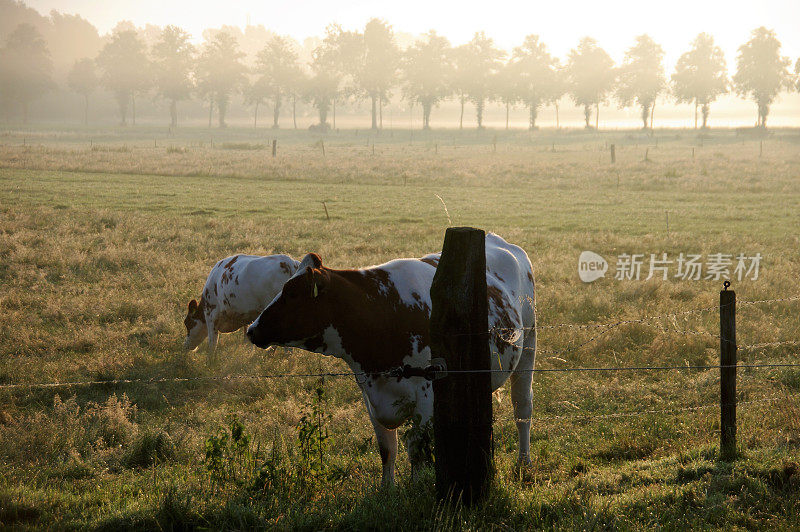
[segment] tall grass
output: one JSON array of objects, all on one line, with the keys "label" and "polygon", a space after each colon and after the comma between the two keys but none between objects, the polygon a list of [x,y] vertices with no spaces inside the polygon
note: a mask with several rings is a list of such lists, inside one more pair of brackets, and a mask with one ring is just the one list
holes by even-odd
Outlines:
[{"label": "tall grass", "polygon": [[[498,233],[528,251],[536,272],[539,323],[595,324],[714,306],[721,286],[715,281],[616,281],[611,276],[586,286],[577,277],[577,256],[587,248],[611,260],[621,253],[763,253],[760,279],[733,283],[741,300],[796,296],[800,262],[796,212],[800,212],[796,142],[789,135],[765,142],[765,157],[758,158],[758,146],[723,135],[705,141],[701,149],[689,133],[651,145],[648,164],[642,161],[646,139],[624,133],[501,138],[497,150],[465,135],[453,146],[380,142],[373,157],[363,138],[326,139],[326,157],[312,145],[317,139],[298,135],[280,144],[276,159],[251,151],[218,149],[223,142],[264,142],[235,131],[201,147],[187,136],[185,153],[154,146],[148,132],[110,134],[102,143],[127,143],[131,151],[94,151],[59,140],[32,147],[0,145],[0,384],[345,370],[342,362],[295,350],[253,351],[239,334],[222,337],[219,365],[210,368],[203,353],[181,353],[185,303],[197,295],[213,262],[232,253],[319,253],[332,268],[360,266],[439,250],[446,225],[475,225]],[[742,406],[739,413],[740,462],[717,462],[718,411],[681,409],[718,402],[718,373],[712,370],[647,373],[535,375],[531,468],[515,469],[516,430],[509,400],[495,404],[496,483],[488,502],[475,509],[434,502],[431,470],[412,481],[405,450],[400,450],[398,488],[380,490],[380,459],[358,389],[350,379],[327,379],[324,385],[330,442],[323,456],[331,472],[304,486],[283,482],[300,462],[297,428],[320,383],[310,379],[204,381],[0,391],[0,525],[65,528],[438,528],[793,528],[798,526],[797,454],[800,443],[800,379],[794,371],[740,370],[738,386],[742,401],[776,397],[776,401]],[[537,367],[628,365],[700,365],[717,363],[719,318],[712,312],[612,327],[582,348],[598,330],[566,328],[541,329]],[[253,490],[252,482],[212,482],[204,462],[206,441],[237,416],[253,454],[277,464],[271,472],[253,468],[248,478],[273,487]],[[736,331],[741,344],[800,339],[797,303],[742,305]],[[741,361],[796,361],[796,345],[739,351]],[[610,165],[605,140],[617,142],[617,164]],[[324,200],[331,216],[329,221],[318,203]],[[447,203],[449,222],[436,195]]]}]

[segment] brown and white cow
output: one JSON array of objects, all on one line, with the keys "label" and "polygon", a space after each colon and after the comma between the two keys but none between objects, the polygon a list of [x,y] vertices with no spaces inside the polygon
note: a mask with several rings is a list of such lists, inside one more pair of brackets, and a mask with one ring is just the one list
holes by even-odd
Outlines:
[{"label": "brown and white cow", "polygon": [[[430,287],[440,255],[431,255],[418,259],[398,259],[379,266],[356,270],[335,270],[325,267],[317,254],[309,254],[302,260],[299,269],[246,332],[252,342],[262,348],[272,345],[297,347],[343,359],[354,373],[375,431],[383,464],[383,484],[393,483],[397,444],[396,429],[411,416],[425,425],[433,413],[433,390],[430,382],[421,377],[402,379],[379,374],[397,366],[426,367],[431,357],[429,345]],[[493,367],[492,384],[494,391],[509,379],[519,435],[519,463],[529,463],[532,370],[535,358],[534,278],[529,258],[522,249],[493,234],[486,234],[486,253],[490,327],[503,330],[489,336]],[[409,452],[414,471],[422,456]],[[418,448],[412,440],[408,449]]]},{"label": "brown and white cow", "polygon": [[254,256],[241,254],[228,257],[216,263],[207,278],[199,303],[194,299],[189,302],[185,323],[187,334],[184,343],[185,350],[195,350],[202,342],[204,338],[208,338],[209,352],[214,353],[219,333],[233,332],[252,323],[280,291],[284,284],[298,269],[299,262],[286,255]]}]

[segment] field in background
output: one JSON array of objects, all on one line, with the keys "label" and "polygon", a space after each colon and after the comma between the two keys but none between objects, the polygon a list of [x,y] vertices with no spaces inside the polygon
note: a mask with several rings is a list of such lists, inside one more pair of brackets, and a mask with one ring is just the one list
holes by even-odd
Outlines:
[{"label": "field in background", "polygon": [[[219,365],[209,366],[203,353],[181,353],[185,302],[197,296],[214,261],[233,253],[319,253],[329,267],[356,267],[439,250],[447,225],[471,225],[493,231],[527,250],[536,271],[539,324],[599,324],[715,306],[720,281],[617,281],[610,277],[586,286],[577,277],[577,255],[589,249],[611,260],[623,253],[762,253],[760,279],[733,283],[740,299],[757,300],[800,295],[800,133],[782,129],[763,139],[721,130],[700,138],[694,131],[620,132],[392,132],[342,131],[321,137],[307,132],[188,129],[171,136],[165,129],[57,130],[44,128],[0,134],[0,384],[112,379],[191,378],[347,369],[341,362],[294,350],[254,351],[238,333],[222,337]],[[379,490],[380,460],[358,390],[351,378],[325,379],[324,412],[331,416],[323,473],[293,474],[303,459],[296,426],[312,408],[318,379],[216,380],[27,390],[0,389],[0,525],[123,528],[183,526],[311,528],[376,526],[424,528],[553,527],[560,528],[797,527],[800,507],[800,370],[753,369],[739,371],[740,412],[738,437],[744,458],[733,464],[718,464],[718,371],[539,373],[534,376],[533,467],[515,472],[516,432],[507,392],[495,407],[497,489],[486,505],[471,512],[433,504],[430,471],[414,483],[403,451],[399,459],[399,488],[386,492]],[[542,328],[536,367],[716,364],[718,359],[718,313],[708,312],[600,329]],[[738,315],[739,344],[800,340],[799,301],[741,306]],[[251,436],[250,451],[225,455],[233,474],[223,475],[203,463],[209,439],[234,416]],[[798,345],[784,344],[739,352],[742,362],[797,362]],[[610,165],[608,145],[616,145],[617,163]],[[271,139],[278,138],[278,157],[271,156]]]}]

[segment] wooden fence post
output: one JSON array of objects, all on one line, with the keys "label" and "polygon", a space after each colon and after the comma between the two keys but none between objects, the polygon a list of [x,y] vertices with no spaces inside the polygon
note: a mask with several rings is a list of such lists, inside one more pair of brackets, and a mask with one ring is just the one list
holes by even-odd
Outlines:
[{"label": "wooden fence post", "polygon": [[612,144],[610,146],[610,150],[611,162],[613,165],[616,161],[615,146],[615,144]]},{"label": "wooden fence post", "polygon": [[275,158],[277,153],[277,139],[273,139],[272,144],[272,157]]},{"label": "wooden fence post", "polygon": [[736,374],[737,354],[735,320],[735,308],[736,300],[734,290],[727,290],[731,283],[725,280],[724,288],[720,293],[720,401],[721,408],[720,429],[720,441],[721,459],[725,461],[735,460],[736,455]]},{"label": "wooden fence post", "polygon": [[[430,289],[432,306],[430,325],[432,358],[443,358],[448,371],[457,371],[433,382],[436,485],[437,497],[441,500],[451,499],[471,506],[487,493],[493,472],[492,406],[488,319],[488,306],[486,276],[485,231],[467,227],[447,228],[440,261]],[[457,373],[465,370],[478,372]]]}]

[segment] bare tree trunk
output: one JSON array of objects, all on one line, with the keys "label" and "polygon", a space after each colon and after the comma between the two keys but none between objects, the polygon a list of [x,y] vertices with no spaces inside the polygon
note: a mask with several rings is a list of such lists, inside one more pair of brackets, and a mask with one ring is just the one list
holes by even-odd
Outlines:
[{"label": "bare tree trunk", "polygon": [[430,129],[429,120],[430,122],[430,116],[432,105],[429,103],[423,103],[422,108],[423,106],[423,129],[428,130]]},{"label": "bare tree trunk", "polygon": [[292,109],[293,123],[294,129],[297,129],[296,112],[296,95],[292,95]]},{"label": "bare tree trunk", "polygon": [[698,123],[698,102],[696,98],[695,97],[694,122],[694,129],[697,129]]},{"label": "bare tree trunk", "polygon": [[214,100],[213,96],[209,96],[209,112],[208,127],[210,128],[212,127],[213,109],[214,104]]},{"label": "bare tree trunk", "polygon": [[85,94],[84,97],[85,101],[84,112],[84,125],[87,126],[88,124],[88,118],[89,102],[89,98],[88,94]]},{"label": "bare tree trunk", "polygon": [[656,99],[654,99],[650,111],[650,127],[651,131],[654,131],[654,112],[656,104]]},{"label": "bare tree trunk", "polygon": [[256,101],[255,103],[254,116],[254,129],[257,129],[257,121],[258,115],[259,101]]},{"label": "bare tree trunk", "polygon": [[225,120],[227,108],[228,103],[224,97],[220,97],[217,105],[218,109],[218,124],[220,129],[226,128],[226,124]]},{"label": "bare tree trunk", "polygon": [[176,128],[177,126],[177,101],[173,98],[170,103],[171,128]]},{"label": "bare tree trunk", "polygon": [[590,129],[591,110],[591,106],[587,104],[584,107],[585,129]]},{"label": "bare tree trunk", "polygon": [[384,103],[383,96],[383,95],[380,96],[379,105],[379,129],[383,130],[382,119],[382,112]]},{"label": "bare tree trunk", "polygon": [[509,128],[509,111],[510,103],[508,102],[506,102],[506,120],[505,129],[508,130]]},{"label": "bare tree trunk", "polygon": [[333,123],[333,129],[335,132],[336,128],[336,99],[334,96],[332,105]]},{"label": "bare tree trunk", "polygon": [[704,103],[702,106],[702,128],[705,129],[707,128],[707,124],[710,111],[710,107],[708,103]]},{"label": "bare tree trunk", "polygon": [[555,102],[556,120],[556,125],[557,129],[560,129],[559,116],[559,106],[558,101]]},{"label": "bare tree trunk", "polygon": [[599,108],[600,104],[599,100],[596,104],[596,108],[595,127],[596,130],[599,130]]},{"label": "bare tree trunk", "polygon": [[650,110],[648,105],[643,104],[642,107],[641,117],[643,121],[643,130],[647,130],[648,125],[648,121],[650,113],[649,112]]},{"label": "bare tree trunk", "polygon": [[461,109],[460,114],[460,118],[459,129],[463,129],[463,121],[464,109],[465,101],[463,95],[460,99]]},{"label": "bare tree trunk", "polygon": [[483,119],[484,101],[480,99],[476,104],[476,116],[478,124],[477,127],[479,129],[483,129]]},{"label": "bare tree trunk", "polygon": [[371,97],[371,128],[373,131],[377,130],[377,98],[374,94]]},{"label": "bare tree trunk", "polygon": [[529,106],[529,130],[533,131],[536,127],[536,120],[538,116],[538,112],[537,107],[534,103]]},{"label": "bare tree trunk", "polygon": [[274,102],[273,113],[273,122],[272,129],[279,129],[279,124],[280,110],[282,101],[281,98],[282,98],[280,94],[276,94]]}]

